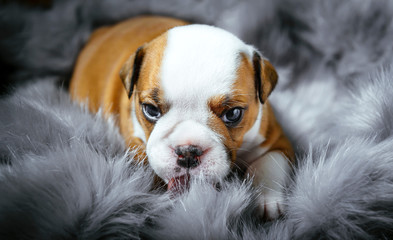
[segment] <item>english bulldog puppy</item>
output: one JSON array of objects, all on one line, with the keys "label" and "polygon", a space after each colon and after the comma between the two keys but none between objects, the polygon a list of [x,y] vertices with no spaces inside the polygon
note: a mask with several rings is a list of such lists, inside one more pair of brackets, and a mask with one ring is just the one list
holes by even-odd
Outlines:
[{"label": "english bulldog puppy", "polygon": [[104,27],[94,32],[78,58],[70,85],[70,95],[79,102],[86,102],[92,112],[96,112],[101,108],[106,114],[115,116],[122,135],[129,146],[136,150],[139,161],[146,161],[160,178],[167,183],[170,191],[188,183],[190,178],[200,178],[213,183],[218,182],[227,176],[233,168],[242,169],[246,175],[253,176],[253,184],[259,189],[261,212],[268,218],[277,218],[283,209],[283,192],[294,158],[292,147],[275,118],[271,107],[267,99],[277,82],[278,76],[273,66],[252,46],[246,44],[229,32],[212,26],[190,24],[174,18],[146,16],[131,19],[109,27]]}]

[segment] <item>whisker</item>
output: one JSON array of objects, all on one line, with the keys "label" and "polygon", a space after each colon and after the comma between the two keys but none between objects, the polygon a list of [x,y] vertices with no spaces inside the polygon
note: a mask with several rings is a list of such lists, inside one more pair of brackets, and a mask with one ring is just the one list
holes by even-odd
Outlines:
[{"label": "whisker", "polygon": [[270,192],[280,193],[281,195],[282,192],[272,188],[268,187],[264,185],[260,185],[261,188],[267,190],[272,191]]},{"label": "whisker", "polygon": [[[287,172],[287,170],[286,172],[278,162],[276,157],[272,154],[270,155],[273,160],[281,170],[283,172],[284,172],[285,175],[288,179],[290,176]],[[289,162],[291,161],[287,161],[289,160],[287,159],[286,158],[287,162]]]}]

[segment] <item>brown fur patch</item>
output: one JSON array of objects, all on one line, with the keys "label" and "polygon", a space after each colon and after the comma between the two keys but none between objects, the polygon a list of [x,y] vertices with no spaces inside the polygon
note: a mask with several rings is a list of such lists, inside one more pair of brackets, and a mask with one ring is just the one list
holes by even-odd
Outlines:
[{"label": "brown fur patch", "polygon": [[239,148],[242,144],[244,135],[254,124],[258,114],[259,103],[255,95],[256,94],[254,82],[254,70],[252,64],[247,57],[242,54],[241,59],[240,65],[238,69],[238,77],[233,86],[235,99],[236,100],[246,101],[248,105],[245,111],[241,126],[231,129],[231,134],[233,135],[236,142],[236,146]]},{"label": "brown fur patch", "polygon": [[162,114],[165,114],[168,110],[169,106],[165,101],[164,103],[163,93],[160,86],[160,75],[161,65],[165,49],[167,42],[167,32],[151,42],[145,46],[145,52],[144,61],[141,68],[140,75],[140,79],[136,85],[135,100],[136,114],[139,121],[145,133],[147,139],[149,138],[150,134],[154,127],[154,123],[151,122],[146,119],[142,111],[142,103],[148,103],[153,105],[159,108]]},{"label": "brown fur patch", "polygon": [[275,118],[273,111],[269,103],[267,101],[263,107],[263,112],[262,121],[260,129],[260,134],[265,137],[266,140],[259,146],[263,148],[269,149],[269,151],[280,151],[289,158],[290,162],[294,162],[295,156],[291,144],[284,134],[279,124]]},{"label": "brown fur patch", "polygon": [[[232,162],[236,160],[236,151],[242,144],[245,133],[249,131],[254,124],[258,115],[260,105],[255,87],[254,78],[254,71],[252,63],[248,60],[246,56],[241,55],[241,61],[237,73],[237,78],[233,86],[233,93],[230,95],[222,95],[216,96],[210,99],[208,104],[213,114],[209,122],[209,127],[222,136],[224,141],[224,145],[232,155]],[[265,148],[269,151],[277,150],[283,152],[292,162],[294,159],[294,153],[289,141],[285,136],[280,126],[276,120],[270,104],[266,101],[263,105],[262,110],[263,112],[259,132],[266,140],[259,146]],[[236,127],[227,127],[220,118],[223,112],[234,107],[245,107],[245,112],[242,120]],[[269,65],[268,72],[275,72],[273,66]],[[268,73],[264,74],[264,78],[268,77]]]},{"label": "brown fur patch", "polygon": [[[213,113],[209,122],[209,127],[222,136],[224,141],[224,145],[232,155],[232,162],[236,161],[236,154],[237,150],[242,144],[244,135],[253,125],[257,117],[259,102],[255,96],[254,73],[252,65],[245,55],[241,54],[240,64],[237,71],[237,78],[233,85],[233,92],[229,95],[220,95],[209,99],[208,104],[211,111]],[[244,108],[244,113],[243,118],[237,126],[231,127],[227,127],[220,118],[225,111],[235,107],[239,107]]]}]

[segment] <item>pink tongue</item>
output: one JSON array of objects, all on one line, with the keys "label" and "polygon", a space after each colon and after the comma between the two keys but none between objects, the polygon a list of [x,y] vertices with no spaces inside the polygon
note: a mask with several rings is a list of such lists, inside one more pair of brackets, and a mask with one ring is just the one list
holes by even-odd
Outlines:
[{"label": "pink tongue", "polygon": [[177,177],[173,178],[172,177],[168,183],[168,192],[169,190],[172,194],[177,195],[182,193],[189,188],[189,185],[190,175],[188,174]]}]

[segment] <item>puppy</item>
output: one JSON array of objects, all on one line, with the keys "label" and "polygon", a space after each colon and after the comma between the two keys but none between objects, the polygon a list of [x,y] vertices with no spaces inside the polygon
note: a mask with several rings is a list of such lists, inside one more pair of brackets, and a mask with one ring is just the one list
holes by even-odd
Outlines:
[{"label": "puppy", "polygon": [[168,184],[170,190],[186,184],[189,178],[202,178],[213,183],[227,176],[232,168],[237,167],[253,177],[253,183],[261,192],[260,202],[262,214],[269,218],[276,218],[283,209],[283,198],[282,194],[294,157],[292,148],[276,120],[267,99],[276,84],[278,76],[272,65],[258,53],[254,47],[247,45],[230,33],[215,27],[204,25],[192,25],[180,20],[162,17],[139,17],[118,24],[114,26],[102,28],[93,33],[91,38],[79,56],[70,85],[70,92],[73,98],[81,102],[87,102],[90,110],[96,113],[100,107],[107,114],[115,115],[122,135],[129,146],[137,150],[139,161],[146,159],[157,175]]}]

